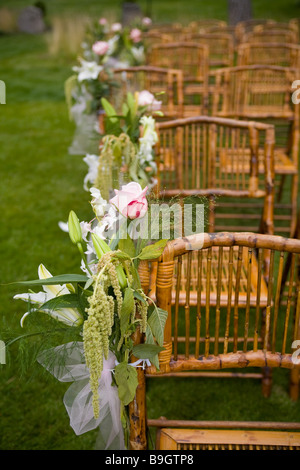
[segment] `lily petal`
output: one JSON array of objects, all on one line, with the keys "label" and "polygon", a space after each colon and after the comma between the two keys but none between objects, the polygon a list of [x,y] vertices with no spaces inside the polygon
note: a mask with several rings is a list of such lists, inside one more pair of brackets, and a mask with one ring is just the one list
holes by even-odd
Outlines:
[{"label": "lily petal", "polygon": [[[68,294],[70,293],[68,289],[64,286],[58,285],[43,285],[43,288],[45,292],[49,295],[48,300],[51,298],[55,297],[58,295],[63,295]],[[47,270],[43,264],[40,264],[38,270],[39,279],[47,279],[53,277],[51,273]]]}]

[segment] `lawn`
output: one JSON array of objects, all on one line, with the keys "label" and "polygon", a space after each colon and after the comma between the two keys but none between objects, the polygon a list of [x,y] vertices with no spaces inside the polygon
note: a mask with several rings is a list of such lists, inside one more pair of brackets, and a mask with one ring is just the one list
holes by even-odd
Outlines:
[{"label": "lawn", "polygon": [[[26,308],[26,304],[11,299],[20,289],[5,284],[15,281],[37,278],[37,266],[42,262],[53,275],[68,272],[80,272],[78,256],[67,235],[58,228],[58,221],[66,221],[70,209],[75,210],[82,221],[90,216],[88,204],[89,196],[83,189],[83,179],[87,170],[81,156],[71,155],[67,151],[72,141],[74,126],[69,119],[64,97],[64,82],[71,73],[74,57],[64,55],[50,56],[45,36],[12,35],[0,35],[0,79],[5,81],[7,89],[7,104],[1,106],[0,127],[1,197],[0,263],[1,279],[0,294],[1,298],[0,339],[4,337],[7,328],[13,328],[20,334],[19,321]],[[0,450],[93,450],[97,432],[93,431],[77,437],[71,429],[62,399],[68,384],[61,384],[47,374],[37,375],[38,366],[20,367],[17,347],[13,347],[8,363],[0,368]],[[149,418],[160,417],[211,420],[251,420],[300,421],[300,403],[291,402],[288,395],[288,371],[275,371],[273,391],[269,399],[262,398],[260,381],[235,379],[153,379],[148,381],[147,404]],[[145,10],[151,2],[154,21],[188,21],[200,17],[227,18],[227,2],[223,0],[206,1],[200,0],[153,0],[149,2],[145,0],[139,2]],[[107,15],[118,20],[121,1],[91,0],[83,5],[82,1],[45,0],[48,19],[60,15],[69,16],[82,14],[98,17]],[[298,17],[300,12],[300,2],[293,0],[282,1],[253,0],[255,17],[268,17],[284,21],[289,18]],[[2,1],[2,6],[20,8],[31,3],[21,0]],[[26,344],[22,350],[24,362],[28,361]]]}]

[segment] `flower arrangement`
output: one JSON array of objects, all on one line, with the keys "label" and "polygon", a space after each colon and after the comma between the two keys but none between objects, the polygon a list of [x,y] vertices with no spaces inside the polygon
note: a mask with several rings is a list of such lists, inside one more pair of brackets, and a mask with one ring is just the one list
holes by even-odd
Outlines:
[{"label": "flower arrangement", "polygon": [[84,160],[88,167],[88,172],[84,180],[84,189],[89,190],[89,184],[100,189],[102,194],[107,198],[112,187],[117,184],[131,180],[137,182],[144,188],[145,186],[152,188],[156,183],[156,177],[157,168],[154,156],[154,148],[158,139],[155,120],[151,114],[163,115],[160,111],[161,102],[157,100],[149,91],[145,90],[134,94],[128,93],[125,101],[122,106],[122,115],[118,114],[117,110],[103,97],[101,101],[105,114],[105,128],[106,134],[103,138],[100,147],[100,156],[87,154]]},{"label": "flower arrangement", "polygon": [[[78,64],[73,67],[74,74],[65,81],[65,93],[71,119],[74,120],[77,126],[82,126],[83,116],[96,116],[101,109],[101,98],[109,95],[110,91],[115,85],[113,74],[115,68],[134,65],[140,65],[145,63],[145,53],[142,32],[150,26],[149,21],[152,21],[148,18],[144,18],[138,27],[124,27],[119,23],[108,24],[107,18],[100,18],[100,20],[91,25],[88,30],[84,41],[82,44],[82,50],[78,60]],[[92,125],[95,129],[96,121],[95,120]]]},{"label": "flower arrangement", "polygon": [[[103,448],[126,448],[127,406],[134,398],[137,385],[137,368],[152,363],[159,369],[158,355],[163,349],[163,334],[167,313],[156,306],[143,291],[139,274],[139,263],[159,258],[168,240],[159,240],[154,244],[149,240],[147,215],[149,208],[147,188],[142,189],[138,183],[130,182],[115,193],[109,202],[103,199],[98,188],[91,188],[91,205],[94,215],[92,222],[80,222],[74,211],[69,212],[68,229],[71,242],[79,249],[83,274],[67,274],[54,276],[41,264],[38,269],[39,280],[19,282],[30,287],[43,286],[43,291],[37,293],[31,292],[15,295],[14,299],[20,299],[28,303],[30,309],[21,317],[21,327],[26,326],[26,318],[35,312],[42,312],[75,333],[76,340],[58,346],[39,355],[39,362],[59,380],[73,383],[66,393],[64,400],[70,419],[70,423],[77,435],[99,426],[103,442]],[[145,342],[135,346],[132,336],[138,329],[144,334]],[[50,365],[47,361],[47,353],[54,354],[55,359]],[[132,355],[138,360],[131,364]]]}]

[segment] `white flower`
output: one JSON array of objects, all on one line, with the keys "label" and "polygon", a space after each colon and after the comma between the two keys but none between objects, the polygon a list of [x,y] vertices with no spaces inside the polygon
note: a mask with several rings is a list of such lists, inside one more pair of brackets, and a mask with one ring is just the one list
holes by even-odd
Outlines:
[{"label": "white flower", "polygon": [[[87,242],[87,236],[91,231],[91,223],[89,223],[84,221],[80,222],[80,223],[82,234],[82,236],[83,240]],[[67,234],[69,231],[68,226],[68,222],[64,223],[66,222],[59,221],[58,224],[62,231],[66,232]]]},{"label": "white flower", "polygon": [[134,58],[138,63],[142,63],[145,61],[145,57],[144,48],[143,46],[138,47],[134,47],[134,45],[131,49],[131,52]]},{"label": "white flower", "polygon": [[83,160],[88,166],[88,172],[84,179],[84,188],[87,192],[89,190],[88,185],[88,183],[94,184],[95,181],[98,173],[99,157],[96,155],[87,154],[83,159]]},{"label": "white flower", "polygon": [[77,72],[78,74],[78,81],[81,82],[85,80],[89,80],[91,79],[95,80],[98,78],[99,74],[103,69],[104,68],[96,63],[98,62],[92,61],[87,61],[81,58],[79,60],[82,66],[78,67],[77,66],[73,67],[73,71]]},{"label": "white flower", "polygon": [[58,224],[60,228],[63,232],[67,232],[67,234],[69,230],[68,229],[68,223],[66,222],[67,223],[60,221],[59,220]]},{"label": "white flower", "polygon": [[111,55],[115,52],[118,40],[119,40],[119,35],[115,35],[107,41],[108,44],[107,55]]},{"label": "white flower", "polygon": [[82,230],[82,236],[83,240],[87,242],[87,236],[91,231],[91,223],[86,222],[82,221],[81,223],[80,221],[81,232]]},{"label": "white flower", "polygon": [[[20,322],[22,327],[25,319],[29,314],[35,311],[39,311],[40,307],[46,302],[54,298],[62,295],[66,295],[71,293],[65,285],[43,285],[44,292],[34,293],[27,293],[15,295],[13,299],[20,299],[24,301],[29,302],[37,306],[37,307],[25,313],[22,317]],[[83,321],[82,316],[76,308],[59,308],[57,309],[43,309],[42,311],[55,319],[64,323],[69,326],[79,326]],[[39,279],[47,279],[53,276],[51,274],[41,263],[38,270]]]},{"label": "white flower", "polygon": [[93,230],[93,232],[103,240],[110,239],[116,234],[117,230],[117,225],[118,221],[122,218],[116,209],[112,206],[110,206],[108,211],[105,215],[101,221]]},{"label": "white flower", "polygon": [[104,216],[107,205],[107,201],[102,198],[100,190],[97,188],[93,187],[89,189],[92,196],[93,200],[92,198],[91,204],[95,213],[97,217],[102,217]]},{"label": "white flower", "polygon": [[[88,270],[83,260],[81,262],[81,270],[89,277],[93,277],[91,276],[96,274],[97,274],[97,264],[93,263],[91,263],[89,264],[89,268],[91,272],[91,273]],[[92,273],[92,275],[91,274]]]},{"label": "white flower", "polygon": [[157,143],[158,139],[157,133],[155,130],[155,120],[150,116],[144,116],[140,119],[140,123],[143,128],[143,133],[139,140],[139,146],[138,157],[141,165],[147,161],[151,161],[153,158],[152,152],[153,146]]},{"label": "white flower", "polygon": [[111,31],[114,32],[118,32],[122,30],[122,26],[121,23],[115,22],[117,23],[113,23],[111,26]]}]

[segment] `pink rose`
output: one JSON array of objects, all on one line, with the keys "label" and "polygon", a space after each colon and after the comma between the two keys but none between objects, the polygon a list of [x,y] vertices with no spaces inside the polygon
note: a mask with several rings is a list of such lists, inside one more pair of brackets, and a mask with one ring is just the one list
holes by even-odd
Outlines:
[{"label": "pink rose", "polygon": [[94,52],[98,55],[105,55],[107,52],[109,48],[109,44],[105,41],[98,41],[94,43],[92,47],[93,52]]},{"label": "pink rose", "polygon": [[130,35],[130,40],[131,38],[133,42],[136,43],[141,41],[141,31],[137,28],[135,28],[131,30]]},{"label": "pink rose", "polygon": [[115,190],[116,196],[113,197],[109,202],[114,205],[123,216],[128,218],[132,220],[138,218],[144,217],[148,209],[148,203],[146,198],[147,186],[143,191],[139,184],[135,182],[131,182],[126,185],[123,185],[121,190]]},{"label": "pink rose", "polygon": [[146,106],[152,111],[157,111],[161,109],[162,102],[155,99],[154,95],[148,91],[144,90],[138,93],[138,105],[141,106]]}]

